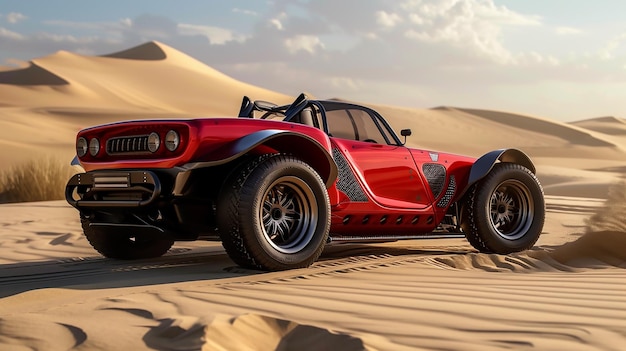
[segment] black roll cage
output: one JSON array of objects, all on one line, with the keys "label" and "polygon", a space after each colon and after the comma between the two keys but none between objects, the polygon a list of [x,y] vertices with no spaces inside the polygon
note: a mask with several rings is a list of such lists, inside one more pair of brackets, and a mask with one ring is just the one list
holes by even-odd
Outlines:
[{"label": "black roll cage", "polygon": [[[288,122],[292,122],[301,111],[308,107],[312,106],[317,108],[321,115],[322,125],[323,131],[330,136],[327,119],[326,111],[345,110],[354,109],[363,110],[371,116],[376,126],[388,145],[393,145],[400,146],[404,145],[400,140],[393,129],[379,113],[372,109],[364,106],[346,102],[331,100],[309,100],[302,92],[292,104],[277,106],[279,105],[264,101],[252,101],[246,96],[243,97],[242,105],[239,114],[239,118],[253,118],[254,111],[265,112],[261,119],[265,119],[270,115],[276,113],[280,113],[285,115],[283,121]],[[354,126],[353,117],[349,114],[350,119]],[[393,139],[389,141],[388,134]]]}]

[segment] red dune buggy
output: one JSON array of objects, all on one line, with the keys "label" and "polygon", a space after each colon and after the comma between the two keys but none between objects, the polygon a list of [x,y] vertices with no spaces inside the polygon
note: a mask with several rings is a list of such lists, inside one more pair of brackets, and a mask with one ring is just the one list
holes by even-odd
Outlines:
[{"label": "red dune buggy", "polygon": [[[545,210],[543,191],[535,175],[535,167],[527,155],[516,149],[499,149],[476,158],[406,147],[382,116],[370,108],[351,103],[331,100],[310,100],[302,93],[292,104],[281,106],[244,97],[238,118],[215,118],[129,121],[93,127],[80,131],[76,140],[77,162],[87,171],[70,178],[66,188],[66,200],[79,211],[85,235],[96,250],[106,257],[124,259],[157,257],[167,252],[175,241],[202,240],[220,240],[231,259],[241,266],[266,270],[280,270],[310,266],[318,258],[326,244],[340,242],[380,242],[410,239],[464,236],[478,251],[505,254],[531,248],[543,229]],[[412,132],[405,128],[401,133],[405,140]]]}]

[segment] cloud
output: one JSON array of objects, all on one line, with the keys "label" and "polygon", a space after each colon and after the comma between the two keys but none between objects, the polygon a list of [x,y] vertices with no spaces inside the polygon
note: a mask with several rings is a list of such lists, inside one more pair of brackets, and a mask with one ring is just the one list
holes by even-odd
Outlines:
[{"label": "cloud", "polygon": [[347,77],[335,76],[337,77],[332,77],[328,79],[331,86],[335,88],[339,91],[357,91],[363,88],[363,84],[357,79],[349,78],[351,77]]},{"label": "cloud", "polygon": [[600,51],[599,55],[602,60],[612,60],[616,58],[616,53],[622,45],[622,43],[626,41],[626,32],[616,36],[610,39],[604,47]]},{"label": "cloud", "polygon": [[486,20],[504,25],[525,26],[542,26],[542,20],[541,16],[533,15],[526,15],[509,10],[506,6],[496,6],[493,1],[471,1],[467,0],[463,1],[480,20]]},{"label": "cloud", "polygon": [[388,13],[385,11],[377,11],[376,14],[377,23],[383,26],[384,27],[390,27],[388,28],[395,27],[398,23],[402,22],[402,19],[398,14],[394,13]]},{"label": "cloud", "polygon": [[25,36],[15,32],[13,32],[4,28],[0,27],[0,38],[2,38],[10,40],[20,41],[25,39]]},{"label": "cloud", "polygon": [[131,27],[127,29],[125,35],[129,36],[145,38],[145,40],[164,39],[175,37],[178,32],[178,23],[164,16],[150,15],[147,14],[136,17],[132,22]]},{"label": "cloud", "polygon": [[555,31],[557,35],[577,35],[582,33],[584,32],[580,29],[572,27],[563,26],[555,27]]},{"label": "cloud", "polygon": [[[105,22],[86,22],[78,21],[56,20],[48,20],[41,22],[45,25],[50,28],[48,35],[52,35],[56,28],[61,28],[78,33],[74,36],[96,37],[119,42],[123,41],[126,33],[133,29],[133,21],[128,18],[122,18],[117,21]],[[93,52],[97,48],[87,49],[87,52]],[[38,35],[46,35],[46,32],[37,34]]]},{"label": "cloud", "polygon": [[[237,65],[277,62],[286,65],[299,72],[313,72],[322,79],[309,81],[309,84],[328,84],[346,79],[375,79],[406,84],[439,84],[441,77],[451,76],[461,71],[479,73],[495,64],[504,66],[535,65],[552,66],[556,60],[540,53],[512,52],[502,41],[502,28],[525,26],[541,27],[541,20],[538,16],[521,14],[493,4],[493,0],[423,0],[403,1],[373,0],[365,2],[358,0],[318,0],[306,2],[270,2],[264,15],[257,16],[237,7],[231,11],[257,17],[249,33],[239,33],[232,27],[219,27],[193,23],[179,23],[163,16],[147,15],[107,22],[46,21],[51,33],[25,36],[22,40],[24,49],[28,44],[40,43],[42,37],[49,37],[50,43],[56,43],[59,49],[102,53],[121,50],[151,40],[160,40],[209,64],[228,73]],[[270,82],[256,81],[249,71],[246,80],[274,89],[285,86],[284,77],[280,76]],[[72,36],[57,36],[53,27],[72,29],[81,34]]]},{"label": "cloud", "polygon": [[11,12],[7,14],[0,14],[0,18],[5,18],[7,22],[11,24],[15,24],[24,20],[28,18],[28,17],[20,13],[15,12]]},{"label": "cloud", "polygon": [[281,21],[279,19],[275,18],[270,20],[269,19],[269,24],[275,28],[279,30],[283,30],[284,28]]},{"label": "cloud", "polygon": [[250,10],[244,9],[234,8],[233,7],[232,12],[236,13],[240,13],[246,15],[253,16],[255,17],[259,15],[257,12]]},{"label": "cloud", "polygon": [[510,11],[505,6],[497,6],[491,1],[457,0],[447,0],[445,1],[407,1],[399,5],[407,14],[409,24],[404,30],[403,34],[406,38],[427,43],[445,43],[460,48],[466,49],[471,53],[493,61],[499,64],[514,64],[516,60],[513,54],[502,45],[501,34],[503,27],[512,26],[541,26],[540,17],[524,15]]},{"label": "cloud", "polygon": [[294,37],[286,39],[285,42],[285,46],[290,53],[293,54],[297,53],[299,51],[304,51],[309,53],[314,54],[317,49],[322,49],[325,47],[318,37],[314,36],[306,35],[299,35]]},{"label": "cloud", "polygon": [[[287,20],[288,18],[287,14],[284,12],[278,12],[278,14],[272,18],[267,21],[268,26],[278,30],[284,30],[285,28],[283,24],[283,21]],[[257,33],[259,30],[259,28],[257,28]]]},{"label": "cloud", "polygon": [[215,27],[211,26],[188,24],[178,24],[179,33],[182,35],[199,35],[204,36],[208,39],[211,44],[223,44],[229,41],[243,41],[245,38],[242,36],[238,36],[233,33],[233,31],[223,28]]}]

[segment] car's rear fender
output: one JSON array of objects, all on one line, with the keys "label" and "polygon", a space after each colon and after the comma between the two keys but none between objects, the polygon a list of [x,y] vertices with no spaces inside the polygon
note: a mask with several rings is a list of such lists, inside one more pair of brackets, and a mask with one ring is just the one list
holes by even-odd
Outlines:
[{"label": "car's rear fender", "polygon": [[261,154],[269,152],[291,154],[307,163],[317,171],[328,188],[332,186],[338,174],[337,167],[332,157],[327,150],[330,147],[325,147],[318,141],[308,135],[283,130],[271,129],[267,129],[252,133],[230,142],[216,150],[207,153],[205,160],[186,164],[181,168],[189,170],[207,167],[212,167],[228,163],[249,154]]},{"label": "car's rear fender", "polygon": [[523,151],[513,148],[507,149],[498,149],[485,154],[476,160],[472,166],[470,172],[467,185],[459,196],[460,197],[474,184],[480,180],[488,174],[496,163],[501,162],[514,163],[519,164],[529,169],[532,173],[536,173],[536,169],[530,158]]}]

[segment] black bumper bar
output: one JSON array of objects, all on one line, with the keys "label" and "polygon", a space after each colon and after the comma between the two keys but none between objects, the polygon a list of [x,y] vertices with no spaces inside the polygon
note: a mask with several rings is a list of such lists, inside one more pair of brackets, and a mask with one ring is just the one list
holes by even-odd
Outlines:
[{"label": "black bumper bar", "polygon": [[[161,193],[162,188],[161,183],[158,177],[154,172],[147,171],[98,171],[76,174],[69,180],[66,186],[65,193],[66,200],[69,204],[78,209],[85,208],[135,208],[148,206],[154,203]],[[106,196],[111,194],[115,194],[115,196]]]}]

